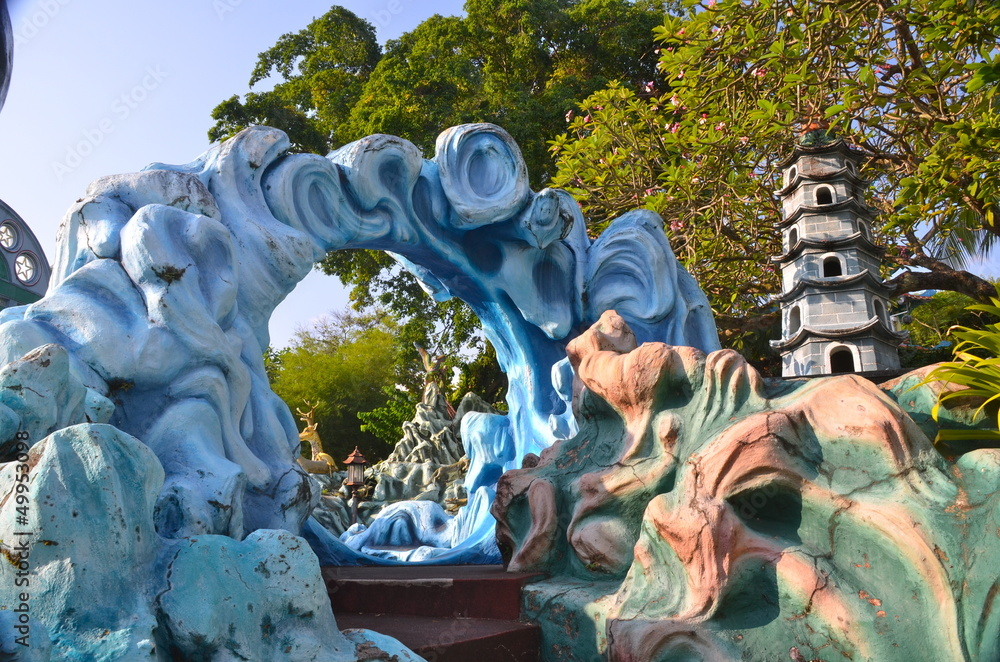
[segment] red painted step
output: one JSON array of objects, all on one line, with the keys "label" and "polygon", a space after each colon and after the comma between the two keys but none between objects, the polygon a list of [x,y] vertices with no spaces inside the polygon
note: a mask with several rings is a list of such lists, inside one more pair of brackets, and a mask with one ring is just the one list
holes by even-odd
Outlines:
[{"label": "red painted step", "polygon": [[399,567],[323,567],[322,571],[338,626],[342,629],[365,628],[394,637],[431,662],[535,662],[539,660],[540,630],[537,625],[519,622],[523,586],[540,575],[507,573],[499,566],[403,566]]},{"label": "red painted step", "polygon": [[395,638],[429,662],[538,662],[540,651],[540,630],[538,626],[515,621],[460,618],[441,618],[384,614],[339,614],[335,616],[340,629],[361,628],[372,630]]},{"label": "red painted step", "polygon": [[506,573],[501,566],[464,566],[343,567],[323,567],[322,571],[335,613],[374,613],[442,617],[454,617],[517,620],[521,611],[521,593],[525,584],[541,576],[536,574]]}]

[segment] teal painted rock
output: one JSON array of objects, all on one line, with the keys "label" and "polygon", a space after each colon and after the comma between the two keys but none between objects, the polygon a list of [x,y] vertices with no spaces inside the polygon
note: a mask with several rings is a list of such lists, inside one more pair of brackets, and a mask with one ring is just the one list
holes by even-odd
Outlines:
[{"label": "teal painted rock", "polygon": [[0,484],[5,486],[0,502],[0,527],[4,558],[0,564],[0,608],[28,618],[13,625],[27,625],[27,630],[14,630],[15,637],[27,635],[30,649],[52,647],[52,660],[84,660],[150,659],[153,653],[156,618],[149,603],[154,587],[149,570],[156,560],[160,541],[153,527],[152,510],[163,481],[163,471],[154,454],[134,438],[110,426],[84,424],[63,428],[34,445],[29,452],[0,469]]},{"label": "teal painted rock", "polygon": [[164,482],[164,471],[152,451],[133,437],[105,424],[80,424],[60,429],[33,446],[16,452],[15,460],[0,467],[0,532],[0,659],[36,661],[240,660],[313,660],[324,662],[395,659],[414,662],[421,659],[392,639],[363,631],[342,635],[337,628],[315,554],[303,539],[284,531],[258,530],[240,542],[228,536],[208,535],[172,541],[162,538],[154,528],[154,508]]},{"label": "teal painted rock", "polygon": [[[387,637],[372,645],[367,658],[355,656],[360,643],[341,634],[337,628],[316,557],[303,539],[281,531],[257,531],[240,542],[224,536],[204,536],[190,539],[180,546],[169,565],[169,586],[157,599],[162,625],[170,634],[173,652],[186,660],[241,659],[264,662],[271,660],[314,660],[320,662],[389,658],[398,654],[400,662],[420,659]],[[385,657],[376,657],[376,649]]]},{"label": "teal painted rock", "polygon": [[511,569],[548,571],[554,577],[528,589],[528,613],[544,625],[546,660],[614,660],[618,662],[871,660],[881,662],[1000,660],[1000,610],[995,609],[1000,565],[1000,450],[979,448],[949,463],[891,394],[856,376],[769,384],[731,350],[711,353],[654,343],[638,345],[621,318],[607,313],[593,328],[568,346],[579,383],[579,432],[500,480],[495,508],[501,545]]}]

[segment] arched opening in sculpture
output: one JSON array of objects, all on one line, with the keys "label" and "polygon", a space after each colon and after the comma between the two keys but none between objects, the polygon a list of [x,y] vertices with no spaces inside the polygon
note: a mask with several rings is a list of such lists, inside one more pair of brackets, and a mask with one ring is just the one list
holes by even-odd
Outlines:
[{"label": "arched opening in sculpture", "polygon": [[821,186],[817,188],[815,193],[817,205],[828,205],[834,203],[834,193],[832,188],[828,186]]},{"label": "arched opening in sculpture", "polygon": [[831,255],[824,258],[822,264],[822,274],[824,278],[837,277],[844,275],[841,261],[839,257],[835,255]]},{"label": "arched opening in sculpture", "polygon": [[[62,605],[87,608],[96,587],[125,586],[111,602],[114,633],[139,652],[185,645],[180,657],[192,659],[205,650],[205,630],[191,626],[191,605],[246,604],[259,620],[235,619],[241,641],[278,640],[281,646],[336,631],[315,558],[295,535],[315,494],[290,463],[289,411],[268,392],[261,357],[268,315],[325,250],[362,244],[394,252],[441,296],[460,293],[482,312],[513,379],[523,383],[507,416],[478,416],[477,489],[496,489],[495,524],[483,510],[465,515],[438,561],[457,562],[481,542],[499,535],[515,569],[553,575],[538,616],[561,630],[569,613],[609,627],[585,633],[594,645],[577,657],[739,659],[730,644],[752,634],[746,623],[779,626],[744,649],[775,660],[853,605],[880,565],[908,580],[881,582],[871,603],[928,605],[929,616],[904,615],[911,629],[895,633],[929,651],[969,659],[960,626],[926,627],[941,613],[985,613],[996,602],[971,603],[966,586],[990,587],[990,564],[968,580],[933,558],[961,558],[965,529],[990,532],[996,509],[985,510],[954,532],[907,522],[954,522],[936,517],[985,480],[965,484],[893,398],[858,378],[771,383],[731,350],[707,356],[688,347],[705,343],[701,301],[662,247],[663,227],[648,213],[622,217],[596,242],[539,225],[553,196],[527,194],[503,220],[459,231],[477,212],[441,191],[437,161],[405,167],[405,147],[377,137],[331,164],[310,155],[287,157],[279,134],[255,131],[185,166],[167,166],[99,182],[68,216],[53,289],[40,304],[11,312],[0,329],[8,365],[2,421],[24,422],[36,456],[31,485],[47,481],[36,530],[42,537],[31,558],[57,571],[38,574],[39,585],[75,591]],[[879,626],[847,642],[856,659],[909,660]],[[551,425],[576,377],[592,407],[576,435]],[[325,565],[345,558],[380,563],[308,525],[303,532]],[[71,403],[40,424],[34,389],[20,387],[30,372],[38,382]],[[331,618],[274,638],[272,615],[299,622],[321,611]],[[566,580],[614,586],[607,600],[588,590],[566,603]],[[857,346],[832,342],[826,363],[843,372],[841,351],[851,352],[853,371],[862,367]],[[411,504],[395,513],[400,530],[444,522],[404,518],[433,509]],[[84,636],[107,624],[110,609],[74,618]],[[477,240],[491,241],[504,260],[476,261]],[[238,640],[222,618],[207,631],[221,644]],[[528,450],[541,432],[558,445],[540,459]],[[831,546],[829,513],[837,513],[838,539],[865,543]],[[61,636],[63,609],[40,611]],[[885,619],[858,618],[847,635]],[[858,548],[873,553],[871,568],[861,566]],[[102,553],[108,536],[117,541],[113,559]],[[636,319],[634,332],[608,304]],[[719,561],[745,563],[719,576]],[[772,601],[761,622],[760,590]],[[511,249],[532,262],[508,264]],[[8,532],[13,530],[13,499],[7,499]],[[153,522],[176,524],[171,536]],[[84,584],[82,568],[99,578]],[[815,613],[802,616],[815,595]]]},{"label": "arched opening in sculpture", "polygon": [[889,325],[889,321],[885,305],[881,299],[876,298],[874,301],[874,305],[875,311],[877,317],[881,322],[887,326]]},{"label": "arched opening in sculpture", "polygon": [[791,184],[797,179],[798,173],[797,169],[794,165],[788,172],[786,178],[786,186]]},{"label": "arched opening in sculpture", "polygon": [[789,319],[788,324],[789,334],[794,334],[802,327],[800,306],[796,305],[789,310]]},{"label": "arched opening in sculpture", "polygon": [[[577,430],[571,406],[573,376],[566,345],[606,311],[617,310],[632,326],[638,339],[715,351],[720,345],[706,297],[673,256],[659,216],[641,209],[616,218],[596,241],[588,238],[579,206],[564,191],[531,192],[523,159],[514,141],[498,126],[479,124],[452,128],[439,137],[435,158],[427,161],[413,144],[391,136],[370,136],[325,157],[291,153],[284,133],[259,127],[247,130],[187,165],[156,164],[144,172],[100,179],[70,212],[47,300],[24,320],[37,337],[89,333],[76,351],[94,375],[115,375],[113,388],[92,375],[97,395],[86,401],[111,412],[87,419],[107,421],[170,459],[154,515],[160,536],[171,540],[209,533],[241,539],[256,529],[300,530],[325,565],[424,563],[500,563],[491,508],[499,476]],[[295,463],[301,445],[293,414],[269,388],[262,355],[269,343],[267,323],[275,308],[328,251],[357,248],[388,251],[437,301],[460,297],[478,316],[508,378],[507,414],[472,412],[462,419],[462,440],[469,464],[464,483],[469,502],[453,516],[433,501],[403,501],[384,508],[376,523],[341,539],[309,516],[315,491]],[[88,306],[88,326],[81,332],[76,318],[45,312],[57,303],[61,310]],[[129,343],[122,347],[120,319],[129,319]],[[114,391],[113,407],[103,394]]]},{"label": "arched opening in sculpture", "polygon": [[870,231],[868,225],[863,221],[860,220],[857,222],[858,230],[864,239],[871,240]]},{"label": "arched opening in sculpture", "polygon": [[829,356],[829,372],[832,374],[844,374],[856,372],[855,358],[851,348],[847,346],[838,346],[831,350]]}]

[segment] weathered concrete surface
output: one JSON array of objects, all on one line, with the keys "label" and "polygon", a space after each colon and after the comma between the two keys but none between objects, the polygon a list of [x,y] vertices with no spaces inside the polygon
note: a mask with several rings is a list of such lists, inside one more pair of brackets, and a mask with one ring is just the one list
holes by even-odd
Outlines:
[{"label": "weathered concrete surface", "polygon": [[536,466],[510,472],[501,479],[494,513],[500,522],[498,534],[512,570],[548,570],[554,579],[532,587],[527,606],[545,625],[545,659],[638,661],[711,660],[994,660],[1000,658],[1000,621],[995,610],[1000,523],[1000,450],[980,448],[948,462],[890,393],[853,375],[798,383],[767,383],[733,351],[703,352],[653,343],[638,346],[619,317],[609,313],[568,348],[580,385],[580,433],[543,452]]},{"label": "weathered concrete surface", "polygon": [[[284,531],[258,530],[242,541],[217,534],[175,540],[164,539],[155,531],[155,505],[164,481],[164,472],[154,453],[138,440],[107,424],[81,424],[60,429],[29,448],[16,452],[15,460],[0,469],[0,530],[4,531],[0,552],[0,658],[34,660],[282,660],[295,659],[340,662],[397,657],[401,662],[421,659],[391,639],[365,632],[344,636],[338,631],[316,557],[303,539]],[[357,654],[360,648],[370,652],[365,658]]]}]

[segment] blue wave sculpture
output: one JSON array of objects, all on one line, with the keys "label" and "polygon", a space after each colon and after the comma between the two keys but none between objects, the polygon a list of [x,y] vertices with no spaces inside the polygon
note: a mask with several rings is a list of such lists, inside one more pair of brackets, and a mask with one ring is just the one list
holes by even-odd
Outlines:
[{"label": "blue wave sculpture", "polygon": [[[146,443],[162,464],[166,478],[153,513],[159,535],[175,539],[208,533],[238,538],[258,529],[301,531],[324,564],[423,562],[428,563],[499,563],[490,508],[498,476],[576,430],[569,402],[574,379],[565,361],[565,345],[609,309],[617,309],[640,339],[715,350],[719,343],[707,300],[671,252],[658,216],[642,209],[624,214],[592,243],[577,204],[562,190],[530,191],[522,155],[509,135],[494,125],[474,124],[450,128],[439,137],[434,160],[425,160],[411,142],[378,134],[345,146],[327,157],[286,154],[290,143],[281,131],[250,128],[186,166],[153,164],[141,173],[99,179],[70,211],[62,227],[50,292],[39,304],[4,312],[0,329],[0,362],[9,363],[42,344],[56,344],[68,351],[68,379],[79,387],[81,406],[73,417],[34,424],[34,440],[72,423],[106,422]],[[471,466],[466,481],[470,503],[454,519],[427,502],[398,504],[368,530],[339,540],[307,517],[317,497],[294,461],[300,444],[289,409],[269,389],[261,356],[268,343],[267,323],[272,311],[328,250],[365,248],[389,251],[438,300],[459,296],[475,310],[509,380],[508,415],[471,414],[462,425]],[[24,421],[11,408],[0,404],[0,428]]]}]

